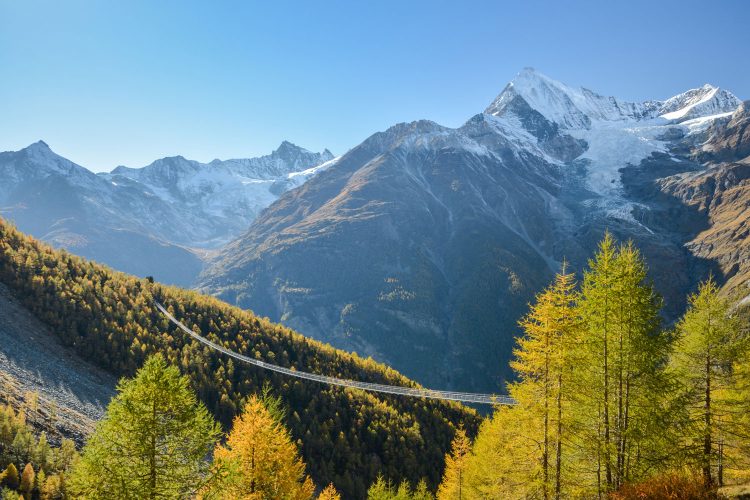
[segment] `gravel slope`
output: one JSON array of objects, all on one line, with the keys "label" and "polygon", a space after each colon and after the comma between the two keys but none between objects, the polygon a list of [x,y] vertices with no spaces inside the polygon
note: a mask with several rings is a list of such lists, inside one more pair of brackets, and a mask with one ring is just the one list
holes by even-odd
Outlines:
[{"label": "gravel slope", "polygon": [[[82,360],[62,345],[52,332],[19,303],[4,284],[0,283],[0,402],[9,403],[18,408],[26,408],[29,423],[48,432],[51,441],[57,441],[61,437],[73,438],[80,443],[91,430],[95,421],[101,417],[107,404],[115,391],[116,378]],[[38,393],[38,409],[34,412],[29,396],[33,392]]]}]

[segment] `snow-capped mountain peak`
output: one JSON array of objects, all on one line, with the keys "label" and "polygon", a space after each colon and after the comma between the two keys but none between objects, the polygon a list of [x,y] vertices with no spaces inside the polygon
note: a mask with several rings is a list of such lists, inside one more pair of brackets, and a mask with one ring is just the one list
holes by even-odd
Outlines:
[{"label": "snow-capped mountain peak", "polygon": [[547,151],[560,148],[554,137],[569,136],[585,144],[583,151],[574,159],[586,165],[588,189],[602,199],[595,202],[626,218],[630,217],[631,208],[623,199],[620,170],[628,165],[636,165],[656,152],[664,152],[668,150],[666,137],[677,130],[686,135],[697,133],[709,126],[715,119],[727,116],[741,104],[740,100],[729,92],[707,84],[699,88],[690,90],[663,101],[626,102],[613,97],[606,97],[582,87],[572,87],[557,81],[531,68],[524,68],[505,88],[484,112],[511,123],[516,123],[535,137],[537,141],[528,141],[527,151],[538,145]]},{"label": "snow-capped mountain peak", "polygon": [[729,92],[709,84],[684,92],[664,101],[651,100],[642,102],[626,102],[613,97],[606,97],[582,87],[572,87],[555,80],[532,68],[524,68],[504,89],[484,112],[497,117],[516,112],[520,108],[530,108],[564,129],[577,130],[590,129],[593,121],[612,122],[636,120],[640,121],[660,117],[667,120],[678,122],[732,112],[740,105],[741,100]]},{"label": "snow-capped mountain peak", "polygon": [[564,129],[590,129],[592,121],[618,121],[651,117],[658,106],[657,102],[630,103],[611,97],[603,96],[583,87],[575,88],[555,80],[531,68],[525,68],[507,85],[503,91],[484,112],[496,116],[501,116],[518,105],[517,100],[522,100],[532,109]]},{"label": "snow-capped mountain peak", "polygon": [[147,197],[158,198],[182,214],[185,220],[204,220],[208,229],[202,230],[199,226],[189,240],[179,243],[189,243],[194,246],[211,247],[224,243],[244,229],[257,214],[276,200],[280,194],[303,183],[331,162],[333,155],[327,150],[321,153],[315,153],[295,145],[286,140],[270,154],[253,158],[219,160],[203,163],[178,156],[159,159],[143,168],[118,167],[109,174],[100,175],[116,186],[125,186],[146,193]]},{"label": "snow-capped mountain peak", "polygon": [[664,101],[658,113],[661,117],[668,120],[681,121],[724,113],[732,112],[741,104],[741,100],[728,91],[709,84],[706,84],[699,88],[689,90]]},{"label": "snow-capped mountain peak", "polygon": [[542,74],[532,68],[524,68],[504,89],[485,111],[488,115],[501,116],[514,107],[519,99],[524,101],[529,107],[543,115],[547,119],[560,125],[570,128],[587,128],[590,121],[575,105],[571,97],[574,93],[573,89]]},{"label": "snow-capped mountain peak", "polygon": [[42,140],[40,140],[19,151],[24,154],[27,158],[35,160],[46,160],[58,157],[58,155],[51,150],[47,143]]}]

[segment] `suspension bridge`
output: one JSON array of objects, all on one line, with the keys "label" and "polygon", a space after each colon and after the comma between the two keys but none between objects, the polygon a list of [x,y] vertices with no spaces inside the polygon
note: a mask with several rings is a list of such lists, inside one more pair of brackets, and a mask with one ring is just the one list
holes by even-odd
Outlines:
[{"label": "suspension bridge", "polygon": [[346,387],[381,393],[420,398],[425,398],[479,404],[506,405],[514,405],[515,401],[510,397],[502,395],[448,391],[380,384],[344,379],[300,371],[272,364],[243,355],[217,344],[193,331],[177,319],[159,302],[155,302],[156,307],[175,325],[194,339],[216,351],[240,361],[263,369],[283,374],[288,376],[335,386]]}]

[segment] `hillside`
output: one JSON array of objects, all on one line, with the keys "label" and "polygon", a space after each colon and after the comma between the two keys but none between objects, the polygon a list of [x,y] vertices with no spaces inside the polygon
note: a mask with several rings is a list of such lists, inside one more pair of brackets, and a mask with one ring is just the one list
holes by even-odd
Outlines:
[{"label": "hillside", "polygon": [[113,394],[116,383],[115,377],[79,358],[71,349],[64,347],[52,331],[21,305],[4,284],[0,283],[0,388],[0,404],[10,403],[16,409],[23,407],[28,414],[27,422],[38,429],[46,431],[52,442],[57,443],[64,437],[73,439],[80,445],[100,417]]},{"label": "hillside", "polygon": [[132,375],[148,355],[159,351],[191,377],[194,390],[223,424],[228,425],[245,397],[268,383],[288,408],[287,423],[317,484],[332,482],[348,497],[360,498],[379,472],[396,480],[406,478],[413,482],[424,476],[433,487],[439,479],[445,453],[449,448],[455,425],[462,423],[473,433],[479,421],[475,412],[460,405],[375,395],[282,377],[238,364],[183,338],[152,305],[156,297],[187,325],[232,349],[268,361],[302,370],[367,381],[395,384],[414,384],[408,379],[380,364],[332,348],[209,297],[125,275],[38,242],[2,221],[0,225],[0,280],[20,303],[81,357],[117,376]]}]

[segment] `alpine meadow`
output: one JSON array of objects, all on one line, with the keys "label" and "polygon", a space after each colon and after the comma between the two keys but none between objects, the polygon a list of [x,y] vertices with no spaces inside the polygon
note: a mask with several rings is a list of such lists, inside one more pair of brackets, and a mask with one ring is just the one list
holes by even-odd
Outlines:
[{"label": "alpine meadow", "polygon": [[678,500],[750,499],[750,127],[749,4],[742,0],[503,2],[488,1],[266,2],[0,0],[0,190],[0,500]]}]

